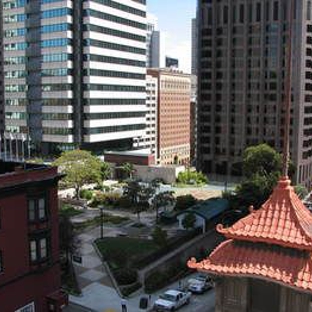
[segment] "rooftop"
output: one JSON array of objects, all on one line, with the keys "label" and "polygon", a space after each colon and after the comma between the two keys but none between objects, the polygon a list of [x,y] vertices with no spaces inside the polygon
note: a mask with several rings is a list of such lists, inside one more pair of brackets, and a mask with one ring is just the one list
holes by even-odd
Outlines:
[{"label": "rooftop", "polygon": [[217,247],[208,258],[197,264],[194,258],[188,262],[188,267],[219,275],[244,276],[269,280],[283,284],[287,286],[311,292],[312,290],[312,217],[310,212],[303,204],[296,194],[287,177],[282,177],[271,195],[258,211],[251,209],[251,213],[227,229],[220,225],[216,229],[228,239]]}]

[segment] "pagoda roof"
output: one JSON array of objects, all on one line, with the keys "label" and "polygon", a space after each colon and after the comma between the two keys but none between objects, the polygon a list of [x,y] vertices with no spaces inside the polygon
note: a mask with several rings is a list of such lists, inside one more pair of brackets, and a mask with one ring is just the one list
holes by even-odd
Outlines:
[{"label": "pagoda roof", "polygon": [[312,251],[312,217],[311,213],[304,205],[295,192],[293,187],[290,184],[290,180],[286,177],[282,177],[268,200],[263,204],[259,210],[252,210],[249,215],[241,219],[229,228],[225,228],[221,225],[217,225],[217,230],[227,238],[243,241],[261,242],[269,244],[274,244],[285,247]]},{"label": "pagoda roof", "polygon": [[188,267],[202,271],[218,275],[222,275],[257,278],[268,280],[273,280],[284,285],[305,291],[312,292],[312,256],[309,251],[299,250],[290,248],[286,248],[276,245],[272,246],[262,243],[255,244],[251,242],[241,241],[235,241],[231,239],[220,244],[211,254],[208,258],[198,263],[193,257],[188,263]]}]

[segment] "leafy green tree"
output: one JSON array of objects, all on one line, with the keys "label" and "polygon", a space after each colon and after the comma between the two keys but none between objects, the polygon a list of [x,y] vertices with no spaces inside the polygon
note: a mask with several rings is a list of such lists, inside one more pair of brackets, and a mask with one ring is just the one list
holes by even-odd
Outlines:
[{"label": "leafy green tree", "polygon": [[66,175],[63,179],[67,187],[74,187],[76,192],[76,197],[79,198],[79,192],[82,186],[88,183],[100,183],[101,179],[101,163],[99,159],[91,154],[90,152],[82,150],[65,151],[52,165],[58,166],[60,171]]},{"label": "leafy green tree", "polygon": [[189,229],[193,229],[196,221],[196,218],[194,214],[193,213],[189,213],[183,218],[182,223],[183,227],[188,230]]},{"label": "leafy green tree", "polygon": [[174,210],[178,211],[182,211],[191,207],[195,205],[197,202],[196,198],[192,195],[190,194],[186,194],[188,195],[182,195],[177,197],[176,199],[176,203],[174,209]]},{"label": "leafy green tree", "polygon": [[276,176],[280,175],[282,170],[282,156],[275,150],[267,144],[261,144],[259,145],[253,146],[246,148],[243,154],[243,174],[246,178],[250,178],[257,174],[263,176],[271,176],[272,174]]},{"label": "leafy green tree", "polygon": [[121,168],[124,172],[126,174],[127,178],[133,179],[133,174],[135,171],[133,164],[129,163],[125,163],[123,164],[122,164]]},{"label": "leafy green tree", "polygon": [[139,183],[138,181],[131,180],[126,183],[126,184],[123,188],[123,195],[127,197],[130,201],[132,204],[133,211],[137,214],[138,220],[139,223],[140,221],[140,213],[143,211],[147,210],[149,207],[149,200],[153,197],[154,193],[154,189],[149,186],[144,185]]},{"label": "leafy green tree", "polygon": [[282,172],[282,156],[272,148],[266,144],[260,144],[260,145],[248,147],[243,154],[243,174],[245,178],[236,188],[235,193],[235,208],[245,211],[251,204],[257,209],[266,201],[272,192]]},{"label": "leafy green tree", "polygon": [[167,206],[172,205],[170,206],[174,205],[175,201],[175,198],[172,191],[164,191],[166,192],[161,192],[157,194],[153,197],[152,204],[153,209],[155,209],[156,215],[156,222],[158,222],[159,216],[159,209],[164,206],[165,210]]},{"label": "leafy green tree", "polygon": [[160,227],[158,226],[157,225],[152,233],[152,238],[155,244],[162,247],[166,246],[167,242],[167,232]]}]

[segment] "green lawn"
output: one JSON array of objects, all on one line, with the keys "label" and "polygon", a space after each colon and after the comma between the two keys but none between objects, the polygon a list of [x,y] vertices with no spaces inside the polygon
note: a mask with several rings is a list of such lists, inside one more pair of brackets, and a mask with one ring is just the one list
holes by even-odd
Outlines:
[{"label": "green lawn", "polygon": [[[81,223],[77,223],[73,226],[78,230],[82,230],[90,226],[97,226],[101,224],[101,217],[99,216],[97,216],[89,220],[85,221]],[[129,220],[127,217],[116,216],[104,213],[103,216],[103,223],[111,223],[117,225]]]},{"label": "green lawn", "polygon": [[105,259],[109,261],[111,266],[114,268],[123,267],[128,263],[129,264],[139,258],[141,258],[159,249],[159,247],[152,241],[143,239],[124,237],[108,237],[101,240],[97,240],[96,243],[99,250]]},{"label": "green lawn", "polygon": [[82,214],[83,212],[82,210],[78,210],[72,207],[71,205],[67,204],[62,204],[59,211],[60,215],[68,215],[66,216],[71,217]]}]

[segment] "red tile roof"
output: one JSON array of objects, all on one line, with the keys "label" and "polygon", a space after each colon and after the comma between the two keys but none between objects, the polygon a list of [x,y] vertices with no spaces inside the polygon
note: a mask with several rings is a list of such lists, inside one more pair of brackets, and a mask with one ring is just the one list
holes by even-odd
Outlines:
[{"label": "red tile roof", "polygon": [[256,242],[261,242],[299,249],[309,250],[312,251],[312,214],[303,204],[296,194],[288,179],[284,178],[279,181],[277,186],[270,197],[259,210],[253,212],[246,217],[241,219],[232,226],[228,228],[224,228],[218,225],[217,230],[228,238]]},{"label": "red tile roof", "polygon": [[223,228],[220,224],[216,229],[226,236],[228,240],[219,245],[209,257],[198,264],[194,258],[188,262],[188,267],[219,275],[228,275],[253,277],[267,279],[306,291],[312,292],[312,215],[295,193],[288,178],[282,178],[270,197],[258,211],[252,211],[250,215],[240,220],[228,228]]},{"label": "red tile roof", "polygon": [[312,256],[310,252],[277,246],[270,246],[261,243],[255,244],[248,242],[237,242],[233,240],[227,240],[219,245],[208,258],[197,264],[195,259],[188,261],[188,266],[197,270],[220,275],[254,277],[273,280],[281,283],[287,286],[295,287],[307,291],[312,291]]}]

